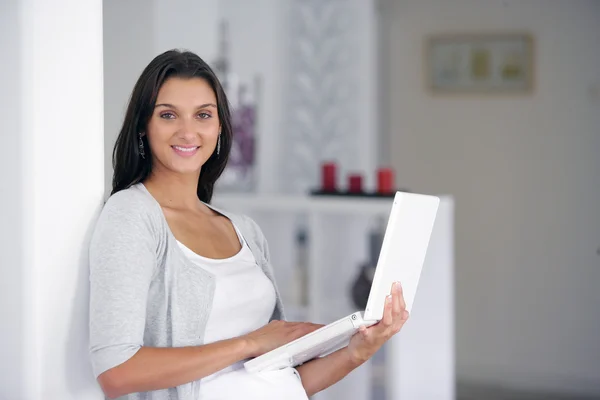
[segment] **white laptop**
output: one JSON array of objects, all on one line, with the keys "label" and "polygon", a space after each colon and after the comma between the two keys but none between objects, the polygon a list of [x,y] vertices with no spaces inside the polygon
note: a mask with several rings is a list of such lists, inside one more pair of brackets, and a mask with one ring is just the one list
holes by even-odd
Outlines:
[{"label": "white laptop", "polygon": [[293,367],[315,358],[324,356],[346,346],[361,325],[370,326],[382,320],[386,295],[390,294],[393,283],[397,281],[401,283],[407,311],[411,312],[417,288],[439,205],[439,197],[420,194],[397,192],[394,198],[365,312],[357,312],[336,321],[289,343],[244,363],[245,369],[250,372],[258,372]]}]

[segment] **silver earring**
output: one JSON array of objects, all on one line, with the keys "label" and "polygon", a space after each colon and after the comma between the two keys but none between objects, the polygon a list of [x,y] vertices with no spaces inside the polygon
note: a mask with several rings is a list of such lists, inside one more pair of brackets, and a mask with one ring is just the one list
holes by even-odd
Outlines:
[{"label": "silver earring", "polygon": [[140,132],[139,137],[139,142],[138,147],[139,149],[139,153],[143,160],[144,158],[145,160],[145,155],[144,146],[142,138],[142,134]]},{"label": "silver earring", "polygon": [[221,141],[221,133],[219,132],[218,140],[217,145],[217,149],[216,153],[218,157],[220,153]]}]

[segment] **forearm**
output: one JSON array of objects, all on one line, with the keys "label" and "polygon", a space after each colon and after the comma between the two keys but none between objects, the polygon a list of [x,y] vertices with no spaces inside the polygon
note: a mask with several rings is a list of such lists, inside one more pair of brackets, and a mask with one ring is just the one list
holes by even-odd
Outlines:
[{"label": "forearm", "polygon": [[303,386],[309,397],[331,386],[339,381],[360,365],[360,363],[353,362],[349,356],[347,348],[343,348],[325,357],[316,359],[297,367],[297,370],[301,377]]},{"label": "forearm", "polygon": [[131,358],[124,363],[107,371],[99,376],[98,380],[106,395],[112,399],[130,393],[150,391],[174,387],[203,378],[239,361],[243,360],[252,356],[252,350],[245,339],[232,339],[206,345],[194,347],[165,348],[143,347]]}]

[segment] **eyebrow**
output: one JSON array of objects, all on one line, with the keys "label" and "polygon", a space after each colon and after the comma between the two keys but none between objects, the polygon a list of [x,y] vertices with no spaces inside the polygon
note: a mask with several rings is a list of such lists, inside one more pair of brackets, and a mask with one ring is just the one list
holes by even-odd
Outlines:
[{"label": "eyebrow", "polygon": [[[166,103],[155,104],[155,108],[162,107],[160,106],[164,107],[176,109],[178,108],[172,104]],[[217,105],[213,103],[205,103],[195,108],[198,109],[206,108],[210,107],[217,108]]]}]

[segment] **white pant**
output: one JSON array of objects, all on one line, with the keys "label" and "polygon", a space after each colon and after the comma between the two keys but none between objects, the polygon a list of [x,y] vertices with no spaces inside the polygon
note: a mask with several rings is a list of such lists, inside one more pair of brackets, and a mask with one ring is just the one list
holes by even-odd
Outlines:
[{"label": "white pant", "polygon": [[279,400],[283,399],[290,400],[309,400],[304,389],[298,373],[294,368],[289,368],[273,371],[254,373],[248,373],[244,368],[221,372],[201,380],[200,399],[205,400]]}]

